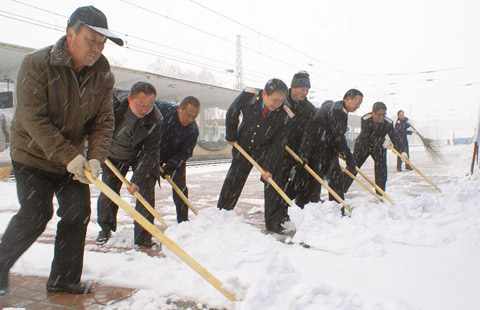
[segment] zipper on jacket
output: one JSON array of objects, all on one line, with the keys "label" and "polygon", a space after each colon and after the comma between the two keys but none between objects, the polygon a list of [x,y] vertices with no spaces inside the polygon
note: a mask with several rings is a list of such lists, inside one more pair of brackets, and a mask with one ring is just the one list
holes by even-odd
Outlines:
[{"label": "zipper on jacket", "polygon": [[[69,70],[72,74],[76,82],[77,88],[77,103],[75,107],[75,113],[72,115],[79,115],[80,107],[80,99],[82,95],[81,91],[84,86],[86,83],[90,78],[92,74],[88,75],[80,86],[77,76],[71,67]],[[78,135],[80,129],[80,126],[75,126],[75,136],[79,136]],[[80,134],[81,134],[83,139],[83,129],[82,131]]]}]

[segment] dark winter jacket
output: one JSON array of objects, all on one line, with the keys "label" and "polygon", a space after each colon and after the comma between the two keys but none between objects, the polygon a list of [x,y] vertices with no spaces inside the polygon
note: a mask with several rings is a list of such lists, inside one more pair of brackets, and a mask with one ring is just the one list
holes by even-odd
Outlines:
[{"label": "dark winter jacket", "polygon": [[399,148],[398,152],[406,152],[408,149],[408,142],[407,135],[411,135],[412,131],[408,130],[409,126],[410,128],[411,126],[408,121],[408,117],[403,120],[399,119],[398,118],[395,124],[395,130],[397,134],[399,144],[398,148]]},{"label": "dark winter jacket", "polygon": [[368,147],[371,149],[374,148],[378,148],[382,149],[387,133],[395,148],[399,145],[398,142],[397,135],[393,126],[393,121],[386,116],[384,122],[380,123],[375,123],[374,119],[371,112],[362,116],[361,121],[361,132],[357,138],[355,142]]},{"label": "dark winter jacket", "polygon": [[164,121],[162,127],[162,133],[160,139],[160,163],[161,165],[165,164],[164,169],[167,174],[172,174],[176,169],[182,165],[192,156],[194,148],[196,144],[199,133],[197,123],[193,122],[189,125],[185,127],[180,123],[178,116],[178,106],[165,102],[156,101],[156,103],[161,112],[164,117]]},{"label": "dark winter jacket", "polygon": [[[133,133],[132,141],[133,147],[136,151],[136,157],[133,178],[132,176],[131,182],[138,185],[144,177],[150,173],[157,175],[159,152],[159,144],[163,119],[162,115],[155,104],[151,112],[136,122]],[[115,128],[119,126],[129,108],[126,96],[128,92],[114,90],[113,102],[115,122]],[[117,143],[114,139],[112,143]]]},{"label": "dark winter jacket", "polygon": [[305,143],[309,143],[308,138],[308,134],[313,123],[313,119],[317,110],[309,100],[305,98],[302,102],[298,103],[292,99],[290,95],[287,98],[287,102],[291,110],[295,114],[293,118],[288,118],[287,126],[288,130],[287,145],[298,155],[302,158],[307,158],[309,154],[300,154],[300,149],[301,145]]},{"label": "dark winter jacket", "polygon": [[67,46],[65,35],[54,45],[33,52],[25,57],[20,68],[17,80],[17,108],[12,122],[11,137],[11,156],[12,160],[50,172],[57,173],[65,173],[67,164],[79,154],[84,154],[85,141],[88,137],[88,159],[97,159],[103,162],[107,156],[113,133],[114,123],[112,105],[112,92],[115,81],[108,62],[103,55],[90,67],[86,67],[84,76],[78,82]]},{"label": "dark winter jacket", "polygon": [[[317,158],[327,157],[325,161],[329,162],[331,156],[338,152],[342,157],[346,159],[347,164],[354,158],[347,144],[345,136],[347,129],[348,117],[345,102],[342,100],[335,102],[330,102],[323,105],[315,114],[311,133],[314,135],[308,141],[312,141],[313,147],[312,152],[315,152]],[[311,147],[306,143],[302,148],[306,148]]]},{"label": "dark winter jacket", "polygon": [[[264,169],[265,170],[272,173],[275,166],[283,162],[286,142],[286,129],[287,115],[282,107],[274,111],[269,111],[264,119],[261,118],[263,111],[262,105],[263,101],[261,90],[249,88],[245,88],[232,103],[227,112],[226,117],[226,141],[237,141],[240,146],[248,153],[253,156],[252,152],[256,152],[260,150]],[[239,125],[239,117],[241,113],[243,116],[241,124]],[[256,160],[259,160],[258,155]]]}]

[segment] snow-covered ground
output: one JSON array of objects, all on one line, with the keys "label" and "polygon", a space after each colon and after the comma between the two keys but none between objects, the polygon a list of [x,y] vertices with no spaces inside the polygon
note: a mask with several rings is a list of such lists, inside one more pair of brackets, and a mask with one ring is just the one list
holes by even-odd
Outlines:
[{"label": "snow-covered ground", "polygon": [[[211,167],[189,167],[188,172],[192,203],[201,209],[199,216],[191,216],[189,222],[176,225],[168,185],[160,190],[167,198],[157,200],[157,208],[170,225],[165,234],[175,242],[224,284],[224,288],[237,298],[238,302],[230,302],[212,286],[164,246],[164,257],[152,257],[142,252],[129,248],[133,238],[133,226],[125,213],[120,211],[119,218],[124,224],[100,253],[93,242],[98,232],[95,209],[98,191],[92,187],[92,221],[88,228],[83,280],[139,289],[131,298],[111,306],[106,309],[178,309],[175,305],[167,304],[167,300],[196,302],[199,309],[216,308],[257,310],[268,309],[480,309],[479,279],[480,274],[480,174],[477,169],[475,176],[466,176],[470,166],[472,146],[452,146],[443,148],[446,162],[433,163],[420,147],[412,148],[412,162],[442,190],[441,195],[414,172],[396,172],[393,154],[389,154],[389,176],[387,192],[397,204],[380,203],[372,196],[355,184],[347,195],[347,203],[355,208],[351,217],[341,217],[338,205],[332,202],[308,205],[302,210],[297,207],[290,208],[289,213],[298,230],[292,241],[297,243],[304,242],[312,246],[309,250],[298,244],[287,245],[262,232],[263,206],[262,186],[257,172],[253,172],[239,205],[250,206],[248,211],[217,211],[215,204],[222,181],[228,168],[227,164]],[[48,276],[53,252],[53,244],[37,242],[20,258],[11,272],[29,275]],[[0,228],[2,232],[19,207],[14,182],[2,182],[0,189]],[[54,236],[57,218],[48,224],[45,236]],[[363,168],[372,176],[372,165],[368,161]],[[257,188],[256,194],[248,194],[248,186]],[[129,203],[134,200],[122,192]]]}]

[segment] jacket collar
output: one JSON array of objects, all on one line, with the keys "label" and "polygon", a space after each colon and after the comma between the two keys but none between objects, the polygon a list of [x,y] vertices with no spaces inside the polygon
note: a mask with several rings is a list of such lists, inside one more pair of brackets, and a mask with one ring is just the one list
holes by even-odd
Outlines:
[{"label": "jacket collar", "polygon": [[[66,36],[62,36],[51,49],[50,64],[53,66],[63,66],[68,67],[73,69],[73,66],[71,56],[68,50]],[[87,71],[96,72],[106,72],[110,71],[110,66],[107,59],[102,53],[99,58],[92,66],[87,68]]]},{"label": "jacket collar", "polygon": [[348,114],[348,112],[346,108],[346,104],[344,100],[342,100],[340,101],[343,108],[344,113]]}]

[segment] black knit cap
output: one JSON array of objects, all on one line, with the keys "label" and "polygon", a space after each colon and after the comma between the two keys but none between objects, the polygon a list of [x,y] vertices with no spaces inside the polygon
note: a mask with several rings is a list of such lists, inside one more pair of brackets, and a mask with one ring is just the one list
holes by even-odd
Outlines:
[{"label": "black knit cap", "polygon": [[67,28],[76,24],[83,24],[93,30],[106,37],[118,45],[123,47],[123,40],[112,32],[108,30],[108,26],[107,19],[103,12],[93,6],[86,6],[84,7],[80,7],[75,10],[70,17],[67,24]]},{"label": "black knit cap", "polygon": [[295,74],[292,80],[291,85],[292,88],[297,87],[304,87],[311,88],[309,75],[307,71],[299,71],[299,72]]}]

